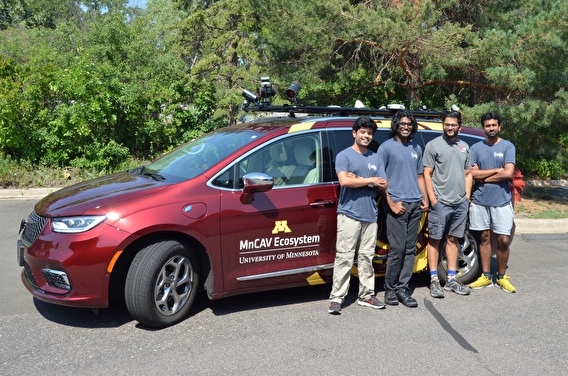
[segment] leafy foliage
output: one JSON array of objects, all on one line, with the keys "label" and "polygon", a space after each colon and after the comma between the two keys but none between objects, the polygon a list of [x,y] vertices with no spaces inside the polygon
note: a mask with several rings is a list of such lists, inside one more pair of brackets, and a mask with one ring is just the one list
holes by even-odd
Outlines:
[{"label": "leafy foliage", "polygon": [[211,130],[223,123],[212,121],[210,114],[214,112],[213,87],[187,79],[184,63],[175,47],[175,23],[183,18],[184,12],[174,10],[169,2],[162,0],[149,4],[148,9],[128,22],[127,8],[116,1],[95,4],[92,9],[87,9],[84,19],[77,22],[72,19],[59,22],[55,28],[17,26],[6,30],[0,36],[1,49],[0,57],[0,99],[2,118],[0,122],[0,152],[17,160],[24,160],[41,165],[71,166],[83,168],[112,171],[131,158],[151,159],[204,131]]},{"label": "leafy foliage", "polygon": [[390,0],[344,1],[334,0],[275,0],[270,2],[255,0],[149,0],[145,9],[129,8],[126,0],[101,0],[85,2],[70,0],[5,0],[0,3],[0,156],[22,166],[51,166],[109,172],[126,166],[129,160],[149,160],[185,141],[240,118],[241,88],[257,89],[261,76],[270,76],[277,90],[276,104],[284,102],[283,92],[292,80],[302,83],[299,101],[308,104],[353,105],[357,99],[372,107],[398,102],[412,108],[421,105],[440,110],[459,104],[467,125],[477,125],[483,111],[498,111],[504,120],[502,135],[516,145],[518,166],[526,173],[552,179],[566,175],[568,168],[568,47],[568,2],[561,0],[414,0],[410,1]]}]

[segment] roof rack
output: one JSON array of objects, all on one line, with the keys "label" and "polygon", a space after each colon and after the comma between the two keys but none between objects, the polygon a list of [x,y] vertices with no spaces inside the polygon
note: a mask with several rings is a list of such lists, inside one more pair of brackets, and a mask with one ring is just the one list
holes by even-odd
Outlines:
[{"label": "roof rack", "polygon": [[[330,116],[387,116],[393,116],[399,109],[382,107],[378,109],[372,108],[349,107],[333,106],[290,105],[249,105],[245,103],[242,108],[246,112],[260,112],[287,113],[291,117],[295,117],[295,113],[316,114]],[[412,110],[413,116],[421,118],[440,118],[445,112],[441,112],[422,110]]]},{"label": "roof rack", "polygon": [[[301,87],[300,82],[293,82],[286,91],[286,97],[293,103],[289,105],[272,105],[272,100],[276,93],[268,76],[261,78],[261,85],[259,89],[256,93],[246,88],[242,89],[242,95],[245,99],[242,107],[243,111],[248,112],[287,113],[289,117],[294,118],[296,113],[311,114],[315,114],[327,116],[381,116],[388,117],[393,116],[396,112],[406,108],[402,105],[392,104],[378,109],[372,108],[365,108],[360,101],[357,101],[355,107],[329,106],[317,106],[296,104],[297,95]],[[425,107],[421,109],[411,111],[415,117],[422,118],[439,118],[446,112],[428,111]]]}]

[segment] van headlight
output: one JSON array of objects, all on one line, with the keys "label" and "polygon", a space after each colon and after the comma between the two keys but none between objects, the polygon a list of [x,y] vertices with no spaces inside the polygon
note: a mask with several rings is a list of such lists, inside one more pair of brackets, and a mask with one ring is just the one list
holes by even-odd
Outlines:
[{"label": "van headlight", "polygon": [[106,219],[106,215],[98,215],[94,216],[85,216],[67,217],[55,218],[51,219],[51,227],[54,232],[63,233],[78,233],[87,231],[93,228],[102,222]]}]

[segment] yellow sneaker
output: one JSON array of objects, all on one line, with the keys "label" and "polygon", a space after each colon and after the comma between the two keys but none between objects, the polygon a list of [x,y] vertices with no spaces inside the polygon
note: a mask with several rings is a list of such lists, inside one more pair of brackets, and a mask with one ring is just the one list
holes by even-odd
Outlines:
[{"label": "yellow sneaker", "polygon": [[472,289],[480,289],[487,286],[492,286],[493,284],[492,279],[487,277],[484,273],[478,279],[468,286]]},{"label": "yellow sneaker", "polygon": [[509,281],[510,276],[506,275],[503,278],[499,279],[497,279],[497,285],[499,286],[505,291],[509,293],[516,293],[516,289]]}]

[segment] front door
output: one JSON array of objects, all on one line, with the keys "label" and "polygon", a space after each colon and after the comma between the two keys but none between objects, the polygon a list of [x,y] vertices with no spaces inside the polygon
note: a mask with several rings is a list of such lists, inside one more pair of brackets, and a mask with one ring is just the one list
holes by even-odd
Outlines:
[{"label": "front door", "polygon": [[274,187],[267,192],[255,193],[252,204],[242,204],[240,200],[241,192],[221,191],[221,240],[225,291],[296,286],[322,283],[331,276],[335,256],[336,212],[338,187],[335,182],[325,181],[324,164],[329,162],[323,157],[319,131],[306,134],[285,137],[261,148],[237,163],[235,170],[240,176],[252,172],[262,172],[274,177]]}]

